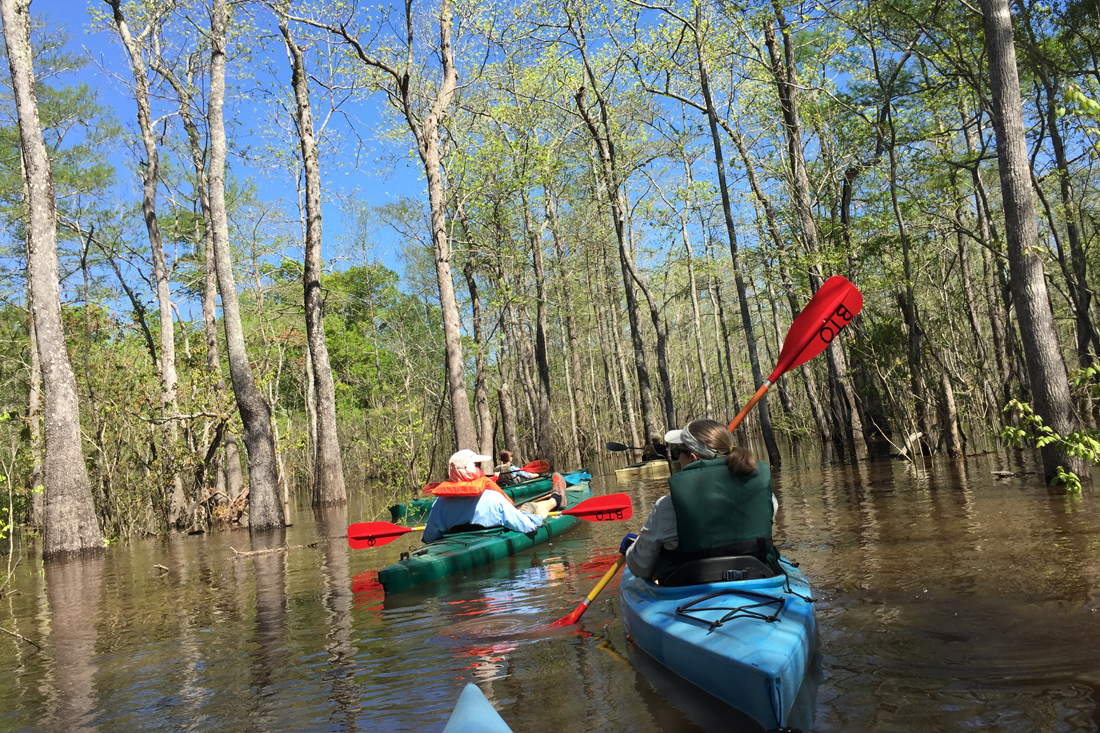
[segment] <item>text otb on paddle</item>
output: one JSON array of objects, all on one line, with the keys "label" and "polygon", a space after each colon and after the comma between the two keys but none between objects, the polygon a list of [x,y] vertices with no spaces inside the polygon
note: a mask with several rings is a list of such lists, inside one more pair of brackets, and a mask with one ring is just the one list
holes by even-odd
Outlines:
[{"label": "text otb on paddle", "polygon": [[850,311],[844,304],[839,304],[834,312],[827,318],[826,318],[816,334],[816,338],[818,338],[826,344],[830,343],[839,331],[851,321],[855,314]]}]

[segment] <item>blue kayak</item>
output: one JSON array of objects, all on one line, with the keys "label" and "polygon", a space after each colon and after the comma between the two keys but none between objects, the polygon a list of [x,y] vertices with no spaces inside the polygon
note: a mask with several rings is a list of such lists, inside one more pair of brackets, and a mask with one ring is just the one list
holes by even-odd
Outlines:
[{"label": "blue kayak", "polygon": [[509,727],[477,686],[469,683],[464,689],[442,733],[513,733]]},{"label": "blue kayak", "polygon": [[781,558],[780,565],[784,573],[771,577],[713,582],[672,587],[640,579],[625,569],[621,585],[621,606],[627,634],[641,649],[676,674],[725,702],[749,714],[767,729],[785,726],[812,655],[816,638],[814,609],[809,582],[792,564]]}]

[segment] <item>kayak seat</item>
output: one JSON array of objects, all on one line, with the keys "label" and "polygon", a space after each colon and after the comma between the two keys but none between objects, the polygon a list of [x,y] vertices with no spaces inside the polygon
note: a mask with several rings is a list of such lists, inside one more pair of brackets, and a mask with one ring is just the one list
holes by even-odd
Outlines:
[{"label": "kayak seat", "polygon": [[698,559],[687,562],[674,569],[667,577],[660,579],[660,585],[666,587],[676,587],[727,581],[750,580],[774,577],[778,573],[754,556],[729,556]]}]

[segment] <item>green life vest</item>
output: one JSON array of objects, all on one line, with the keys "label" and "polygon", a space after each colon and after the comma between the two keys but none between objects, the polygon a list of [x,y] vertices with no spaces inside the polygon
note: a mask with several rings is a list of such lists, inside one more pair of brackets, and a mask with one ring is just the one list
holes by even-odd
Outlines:
[{"label": "green life vest", "polygon": [[674,552],[662,549],[657,576],[662,578],[680,565],[693,559],[730,555],[752,555],[772,566],[778,559],[778,552],[771,544],[773,513],[770,466],[758,461],[756,475],[732,477],[723,457],[694,462],[669,478],[671,498],[676,516],[678,547]]}]

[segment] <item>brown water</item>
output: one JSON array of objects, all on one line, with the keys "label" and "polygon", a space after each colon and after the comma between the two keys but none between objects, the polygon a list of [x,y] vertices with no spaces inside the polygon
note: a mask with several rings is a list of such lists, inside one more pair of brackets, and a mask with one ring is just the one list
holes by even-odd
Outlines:
[{"label": "brown water", "polygon": [[[615,584],[592,606],[579,633],[539,631],[539,627],[567,613],[616,557],[619,537],[637,526],[664,489],[660,481],[616,487],[612,478],[594,482],[597,493],[626,489],[635,496],[635,518],[626,524],[583,524],[560,541],[460,578],[385,597],[372,574],[417,543],[409,537],[375,550],[350,551],[342,539],[308,548],[238,559],[231,548],[253,549],[246,531],[140,541],[110,549],[99,559],[43,567],[29,542],[12,593],[0,600],[0,624],[42,644],[42,650],[0,634],[0,730],[97,728],[103,730],[440,730],[464,683],[477,682],[516,731],[678,731],[739,729],[735,714],[667,674],[631,649],[624,638]],[[1100,492],[1051,497],[1035,474],[998,480],[993,470],[1035,471],[1028,455],[994,454],[965,462],[941,462],[921,468],[892,461],[823,469],[812,460],[790,460],[777,475],[777,540],[814,584],[822,651],[820,672],[803,689],[797,722],[808,730],[953,730],[980,726],[999,731],[1098,730],[1100,706]],[[301,544],[344,532],[348,522],[367,518],[355,507],[318,518],[300,509],[285,536],[268,538],[268,545]]]}]

